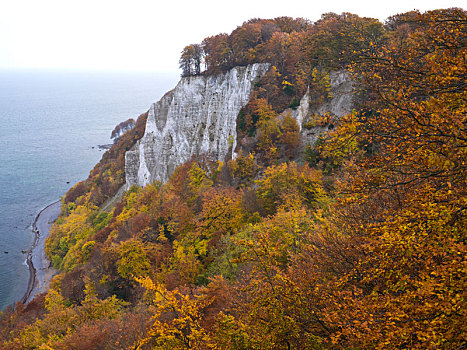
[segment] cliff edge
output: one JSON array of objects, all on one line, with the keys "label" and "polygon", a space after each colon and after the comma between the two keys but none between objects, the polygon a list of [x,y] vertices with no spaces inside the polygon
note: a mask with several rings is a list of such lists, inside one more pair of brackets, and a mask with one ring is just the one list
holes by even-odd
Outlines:
[{"label": "cliff edge", "polygon": [[157,180],[166,182],[177,166],[187,161],[195,154],[208,154],[212,159],[223,160],[230,149],[235,149],[237,137],[236,128],[236,119],[240,110],[248,101],[255,81],[265,74],[270,65],[266,63],[257,63],[242,67],[236,67],[223,74],[207,76],[194,76],[182,78],[175,88],[150,107],[144,136],[125,154],[125,168],[127,188],[133,185],[143,186]]}]

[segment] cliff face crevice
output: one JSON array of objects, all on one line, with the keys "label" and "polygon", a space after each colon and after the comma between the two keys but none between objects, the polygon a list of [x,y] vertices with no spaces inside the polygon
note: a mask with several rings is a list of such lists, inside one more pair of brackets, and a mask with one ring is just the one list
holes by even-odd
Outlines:
[{"label": "cliff face crevice", "polygon": [[[235,150],[237,140],[236,123],[239,110],[248,103],[254,83],[269,69],[269,64],[254,64],[244,67],[236,67],[225,73],[211,76],[194,76],[182,78],[175,88],[150,107],[144,135],[125,155],[126,188],[133,185],[144,186],[155,181],[167,182],[176,167],[187,161],[194,155],[208,155],[215,160],[223,160],[234,155],[228,155],[229,150]],[[281,115],[288,115],[296,119],[300,130],[300,138],[299,153],[302,153],[307,145],[313,146],[320,134],[328,132],[330,124],[318,124],[311,126],[312,119],[320,116],[329,115],[339,118],[351,112],[354,106],[352,81],[345,71],[330,72],[330,97],[318,105],[311,104],[310,89],[302,98],[297,109],[286,109]]]},{"label": "cliff face crevice", "polygon": [[311,119],[327,115],[338,118],[350,114],[355,106],[353,86],[354,85],[348,73],[344,70],[334,71],[329,73],[330,91],[330,97],[318,105],[311,104],[311,92],[309,88],[300,101],[300,105],[295,109],[287,108],[280,116],[290,116],[296,119],[300,133],[300,143],[298,153],[302,153],[307,145],[313,146],[320,135],[329,132],[330,124],[321,125],[316,122],[314,126]]},{"label": "cliff face crevice", "polygon": [[150,107],[144,136],[125,155],[125,163],[126,183],[128,187],[132,185],[144,186],[157,180],[166,182],[177,166],[188,160],[195,154],[207,154],[214,159],[223,160],[228,154],[232,142],[232,149],[235,149],[237,136],[236,131],[236,119],[240,110],[248,101],[255,81],[267,72],[269,64],[261,64],[257,63],[244,67],[236,67],[225,73],[219,75],[187,77],[182,78],[175,88]]}]

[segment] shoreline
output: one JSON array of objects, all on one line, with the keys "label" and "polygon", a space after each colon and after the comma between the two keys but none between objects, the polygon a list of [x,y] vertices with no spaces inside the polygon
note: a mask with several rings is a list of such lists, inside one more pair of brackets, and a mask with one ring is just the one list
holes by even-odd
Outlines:
[{"label": "shoreline", "polygon": [[27,289],[24,295],[20,300],[24,305],[31,300],[34,296],[40,292],[44,292],[45,287],[48,287],[50,280],[57,271],[51,267],[51,263],[45,255],[45,240],[48,236],[51,225],[56,221],[60,212],[61,201],[59,199],[40,210],[33,223],[32,230],[34,234],[34,240],[30,249],[26,250],[27,256],[26,261],[29,271],[29,277]]}]

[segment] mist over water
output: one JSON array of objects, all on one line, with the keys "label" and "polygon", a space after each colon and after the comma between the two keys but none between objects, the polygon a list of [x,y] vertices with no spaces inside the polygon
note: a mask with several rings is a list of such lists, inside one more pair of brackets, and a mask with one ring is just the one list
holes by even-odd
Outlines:
[{"label": "mist over water", "polygon": [[176,85],[178,74],[146,73],[129,73],[46,71],[0,71],[0,308],[18,301],[26,291],[29,274],[25,264],[26,256],[20,251],[29,249],[33,241],[32,224],[35,217],[42,208],[60,198],[75,183],[85,179],[104,153],[96,146],[111,143],[110,133],[117,124],[129,118],[136,118],[145,111],[166,92]]}]

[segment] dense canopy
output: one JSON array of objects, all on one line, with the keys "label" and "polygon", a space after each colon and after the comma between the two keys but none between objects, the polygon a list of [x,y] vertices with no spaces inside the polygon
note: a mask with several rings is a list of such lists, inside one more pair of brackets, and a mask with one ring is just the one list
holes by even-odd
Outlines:
[{"label": "dense canopy", "polygon": [[[216,74],[238,65],[260,62],[272,63],[269,71],[255,86],[250,101],[238,116],[239,145],[237,158],[221,163],[201,154],[177,168],[167,184],[155,183],[142,188],[131,187],[120,200],[109,201],[124,183],[123,155],[143,134],[146,114],[106,154],[87,179],[70,190],[63,199],[62,212],[47,241],[46,253],[60,273],[53,280],[49,292],[24,305],[20,303],[0,315],[0,342],[4,349],[435,349],[464,349],[467,345],[466,300],[467,160],[467,13],[459,8],[420,13],[415,11],[390,17],[385,23],[351,14],[325,14],[315,24],[301,18],[252,19],[228,34],[219,34],[184,48],[179,62],[184,75]],[[286,108],[295,108],[306,90],[310,91],[310,105],[318,105],[329,98],[329,72],[345,69],[354,79],[355,111],[339,119],[321,115],[320,123],[334,124],[315,144],[302,145],[296,119],[278,114]]]}]

